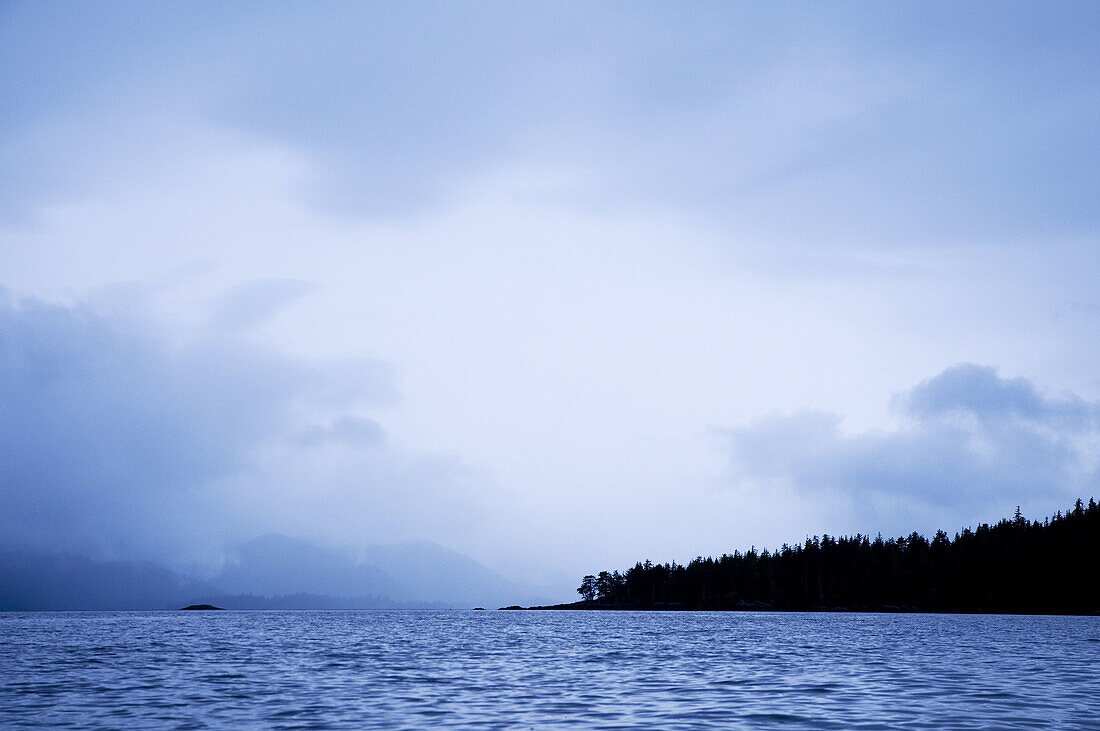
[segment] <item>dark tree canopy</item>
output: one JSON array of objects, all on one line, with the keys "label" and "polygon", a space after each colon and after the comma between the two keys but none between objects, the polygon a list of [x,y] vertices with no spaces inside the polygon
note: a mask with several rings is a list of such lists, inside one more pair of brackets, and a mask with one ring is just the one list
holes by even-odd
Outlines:
[{"label": "dark tree canopy", "polygon": [[965,530],[951,538],[941,529],[930,540],[915,532],[908,536],[888,539],[858,535],[838,538],[827,535],[773,551],[736,552],[715,558],[696,558],[687,565],[638,563],[624,573],[614,571],[586,577],[580,591],[586,608],[665,609],[899,610],[952,612],[1089,613],[1100,612],[1100,507],[1091,498],[1086,506],[1080,499],[1067,513],[1040,522],[1026,520],[1017,508],[1014,518]]}]

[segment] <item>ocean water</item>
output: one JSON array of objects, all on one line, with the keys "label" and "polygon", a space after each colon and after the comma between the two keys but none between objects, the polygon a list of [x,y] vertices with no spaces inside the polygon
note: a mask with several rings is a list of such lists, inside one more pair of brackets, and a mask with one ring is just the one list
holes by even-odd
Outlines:
[{"label": "ocean water", "polygon": [[731,728],[1100,728],[1100,617],[1070,617],[854,614],[398,611],[219,612],[0,613],[0,727],[197,728]]}]

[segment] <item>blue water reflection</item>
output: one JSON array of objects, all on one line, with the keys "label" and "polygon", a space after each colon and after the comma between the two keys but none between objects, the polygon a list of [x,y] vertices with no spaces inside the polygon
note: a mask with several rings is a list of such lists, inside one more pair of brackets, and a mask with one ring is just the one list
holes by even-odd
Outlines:
[{"label": "blue water reflection", "polygon": [[364,611],[358,612],[0,613],[0,727],[126,727],[418,728],[452,726],[487,728],[575,727],[602,728],[987,728],[1100,727],[1100,617],[730,613]]}]

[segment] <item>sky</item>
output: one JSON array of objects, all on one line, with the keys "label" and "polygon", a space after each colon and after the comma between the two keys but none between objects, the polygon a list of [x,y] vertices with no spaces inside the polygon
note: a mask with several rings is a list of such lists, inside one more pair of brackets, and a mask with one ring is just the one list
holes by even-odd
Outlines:
[{"label": "sky", "polygon": [[227,547],[273,531],[342,547],[430,539],[519,579],[564,586],[586,572],[799,541],[807,535],[955,530],[1022,511],[1039,518],[1100,490],[1100,46],[1100,7],[1092,3],[99,3],[0,3],[0,374],[0,531],[9,545],[214,570]]}]

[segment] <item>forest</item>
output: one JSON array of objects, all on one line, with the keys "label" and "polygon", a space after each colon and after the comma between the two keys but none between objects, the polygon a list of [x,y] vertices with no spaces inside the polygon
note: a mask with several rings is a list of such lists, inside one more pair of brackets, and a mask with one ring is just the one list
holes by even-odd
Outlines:
[{"label": "forest", "polygon": [[1024,518],[1017,507],[1014,517],[959,532],[952,538],[941,529],[930,540],[918,533],[896,538],[822,535],[773,551],[752,549],[716,557],[697,558],[687,564],[640,562],[623,572],[614,571],[585,576],[578,591],[583,599],[569,608],[608,609],[758,610],[832,610],[1091,614],[1100,612],[1100,507],[1092,498],[1041,522]]}]

